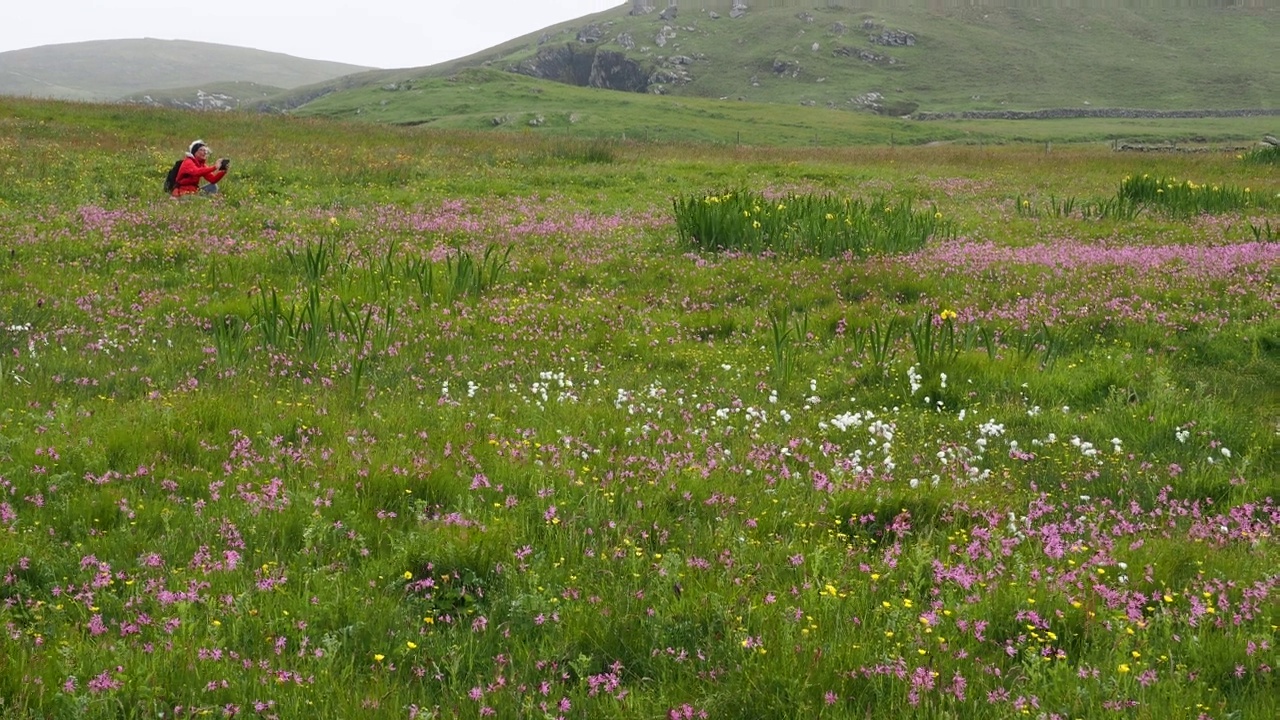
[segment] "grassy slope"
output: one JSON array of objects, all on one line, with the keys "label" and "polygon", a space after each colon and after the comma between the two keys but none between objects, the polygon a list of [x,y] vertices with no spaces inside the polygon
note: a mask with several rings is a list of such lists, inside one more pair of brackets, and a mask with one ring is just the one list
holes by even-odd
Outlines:
[{"label": "grassy slope", "polygon": [[445,78],[425,78],[396,85],[395,91],[382,85],[326,95],[294,112],[299,115],[393,124],[420,124],[443,128],[684,142],[738,143],[752,145],[825,145],[925,144],[929,142],[1100,141],[1115,139],[1150,141],[1199,137],[1238,144],[1255,141],[1276,124],[1276,117],[1187,120],[1137,120],[1103,119],[1038,121],[952,121],[916,122],[820,108],[701,98],[617,93],[574,87],[493,70],[476,69]]},{"label": "grassy slope", "polygon": [[[137,103],[168,107],[181,107],[193,109],[235,109],[252,102],[274,96],[284,91],[282,88],[244,81],[229,81],[204,84],[198,86],[155,90],[130,94],[120,98],[123,102]],[[210,106],[207,96],[214,96],[220,104]]]},{"label": "grassy slope", "polygon": [[189,87],[193,85],[240,80],[282,88],[293,88],[364,70],[361,66],[299,58],[279,53],[200,42],[148,39],[98,41],[53,45],[0,53],[0,94],[22,95],[81,100],[112,100],[125,95],[157,89]]},{"label": "grassy slope", "polygon": [[[628,56],[651,65],[667,55],[693,56],[691,84],[666,86],[667,94],[739,99],[792,106],[805,102],[848,109],[851,97],[879,91],[890,101],[917,102],[922,110],[1031,109],[1054,107],[1127,107],[1157,109],[1276,108],[1280,103],[1280,70],[1271,59],[1280,53],[1280,11],[1265,8],[1220,10],[1204,8],[1104,9],[1036,8],[935,9],[908,7],[869,10],[817,8],[810,2],[752,10],[742,19],[712,19],[704,12],[684,10],[673,24],[661,21],[656,14],[631,18],[624,7],[533,34],[468,59],[434,67],[381,73],[368,79],[378,84],[451,74],[463,65],[484,62],[503,69],[534,55],[541,45],[573,42],[577,29],[593,21],[605,28],[604,49],[623,51],[615,38],[629,32],[637,44]],[[916,47],[886,48],[871,45],[860,25],[865,19],[917,35]],[[866,48],[897,59],[896,65],[873,64],[832,54],[840,46]],[[778,75],[772,71],[776,60],[800,64],[796,77]],[[663,49],[654,45],[654,37],[665,24],[676,34]],[[814,19],[810,23],[799,17],[801,7]],[[836,23],[843,23],[847,32],[835,32]]]}]

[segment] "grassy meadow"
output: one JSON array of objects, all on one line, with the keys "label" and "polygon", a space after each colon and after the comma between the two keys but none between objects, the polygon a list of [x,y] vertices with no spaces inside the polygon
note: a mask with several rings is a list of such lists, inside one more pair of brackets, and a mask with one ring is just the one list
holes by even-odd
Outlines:
[{"label": "grassy meadow", "polygon": [[[1280,714],[1277,648],[1280,505],[1280,181],[1273,152],[1122,153],[1100,143],[766,148],[389,127],[308,119],[0,100],[0,718],[966,718],[1271,718]],[[219,199],[170,200],[159,191],[168,164],[197,136],[234,162]]]}]

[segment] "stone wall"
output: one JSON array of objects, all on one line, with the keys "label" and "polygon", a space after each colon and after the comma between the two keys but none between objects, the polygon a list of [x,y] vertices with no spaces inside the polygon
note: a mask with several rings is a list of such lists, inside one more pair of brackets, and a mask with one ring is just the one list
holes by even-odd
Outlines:
[{"label": "stone wall", "polygon": [[1280,116],[1280,109],[1199,110],[1173,110],[1169,111],[1107,108],[1062,108],[1031,111],[999,110],[993,111],[927,112],[917,112],[910,117],[915,120],[994,119],[1019,120],[1087,118],[1120,118],[1153,119]]}]

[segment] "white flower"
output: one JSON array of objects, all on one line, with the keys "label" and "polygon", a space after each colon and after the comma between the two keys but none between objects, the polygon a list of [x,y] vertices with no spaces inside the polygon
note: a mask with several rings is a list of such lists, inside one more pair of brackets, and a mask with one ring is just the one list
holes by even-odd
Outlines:
[{"label": "white flower", "polygon": [[846,431],[852,427],[860,427],[863,423],[863,417],[861,413],[852,414],[847,412],[834,418],[829,422],[841,431]]},{"label": "white flower", "polygon": [[1231,451],[1225,446],[1220,448],[1220,453],[1226,458],[1231,458]]}]

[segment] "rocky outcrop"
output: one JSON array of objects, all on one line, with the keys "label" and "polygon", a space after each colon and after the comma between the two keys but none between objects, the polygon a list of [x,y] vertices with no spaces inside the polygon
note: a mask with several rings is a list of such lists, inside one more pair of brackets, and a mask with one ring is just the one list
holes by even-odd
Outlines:
[{"label": "rocky outcrop", "polygon": [[869,50],[859,48],[844,46],[840,46],[831,52],[835,57],[840,57],[855,58],[867,63],[890,65],[896,65],[898,61],[896,58]]},{"label": "rocky outcrop", "polygon": [[579,30],[576,36],[576,40],[580,43],[587,44],[593,44],[598,43],[604,38],[604,29],[598,25],[594,24],[589,24]]},{"label": "rocky outcrop", "polygon": [[649,71],[639,63],[626,57],[623,53],[592,46],[582,47],[570,43],[562,46],[542,48],[533,58],[510,68],[512,72],[571,85],[636,92],[647,92],[649,84]]},{"label": "rocky outcrop", "polygon": [[874,44],[885,46],[914,46],[916,43],[916,37],[911,33],[899,30],[884,29],[878,34],[872,34],[869,39]]},{"label": "rocky outcrop", "polygon": [[918,103],[905,100],[889,100],[881,93],[872,91],[850,99],[847,103],[854,109],[868,111],[887,116],[900,117],[905,117],[909,116],[918,109]]},{"label": "rocky outcrop", "polygon": [[150,93],[122,98],[123,103],[151,106],[203,111],[229,111],[239,109],[249,104],[260,101],[262,93],[255,91],[253,83],[245,83],[245,90],[243,96],[221,91],[207,91],[199,89],[189,93],[170,94],[158,97]]},{"label": "rocky outcrop", "polygon": [[801,63],[797,61],[779,59],[775,59],[771,68],[774,74],[780,76],[784,77],[788,76],[794,78],[798,77],[802,69]]}]

